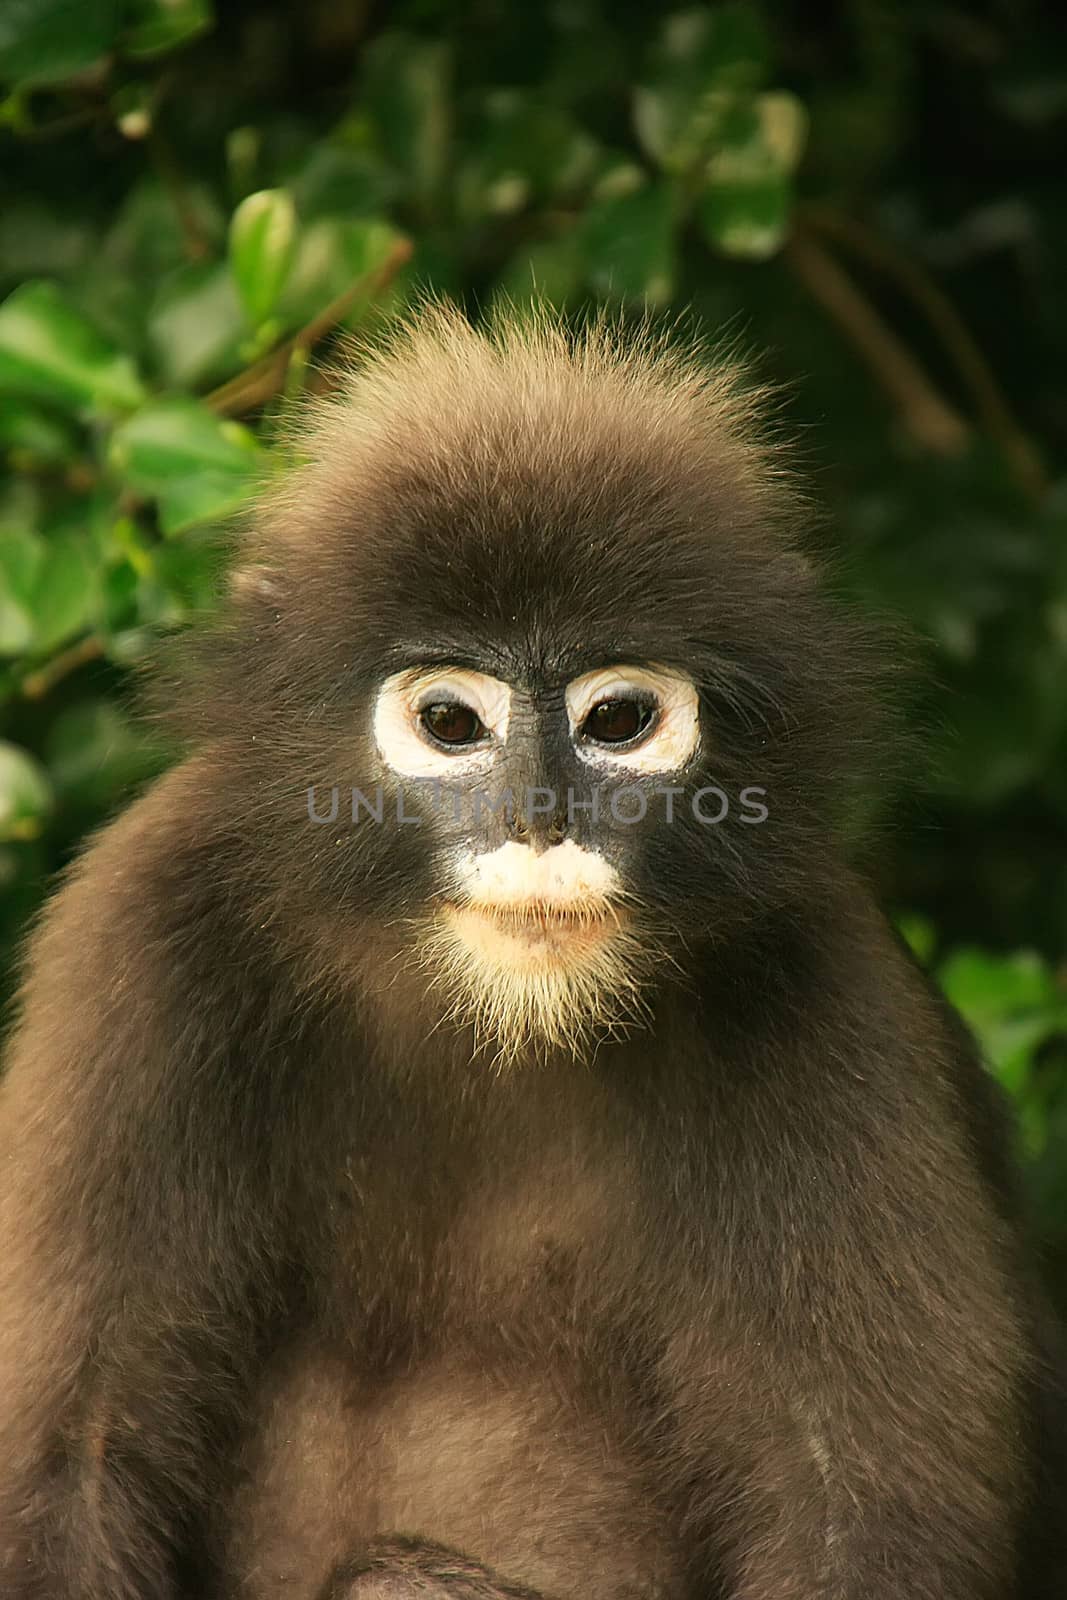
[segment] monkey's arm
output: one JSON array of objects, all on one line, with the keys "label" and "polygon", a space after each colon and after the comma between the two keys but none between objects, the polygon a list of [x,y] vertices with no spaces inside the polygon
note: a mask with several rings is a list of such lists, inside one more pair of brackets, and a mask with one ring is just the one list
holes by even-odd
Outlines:
[{"label": "monkey's arm", "polygon": [[332,1574],[316,1600],[406,1600],[547,1600],[541,1594],[524,1586],[512,1584],[488,1568],[444,1547],[400,1537],[375,1540],[343,1563]]},{"label": "monkey's arm", "polygon": [[169,778],[98,840],[50,908],[32,947],[22,1009],[0,1095],[0,1589],[7,1600],[165,1600],[202,1591],[193,1552],[263,1339],[282,1296],[286,1174],[270,1132],[289,1115],[290,1084],[279,1067],[271,995],[248,986],[247,951],[217,936],[226,909],[225,862],[211,856],[188,772]]},{"label": "monkey's arm", "polygon": [[1026,1288],[1017,1273],[1018,1241],[983,1172],[966,1106],[980,1069],[877,923],[854,907],[850,940],[832,942],[834,968],[808,970],[801,1004],[778,1010],[769,984],[766,1028],[751,1016],[736,1086],[732,1142],[720,1155],[722,1216],[739,1189],[755,1196],[743,1238],[734,1237],[714,1297],[724,1314],[671,1347],[670,1365],[687,1459],[704,1458],[708,1536],[723,1547],[732,1600],[1016,1600],[1015,1566],[1020,1514],[1032,1470],[1025,1400],[1033,1349]]}]

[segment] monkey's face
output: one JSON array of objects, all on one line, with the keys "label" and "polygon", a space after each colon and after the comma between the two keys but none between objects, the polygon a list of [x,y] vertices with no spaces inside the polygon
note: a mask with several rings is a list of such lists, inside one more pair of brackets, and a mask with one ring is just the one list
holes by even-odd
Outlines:
[{"label": "monkey's face", "polygon": [[[377,359],[309,439],[309,461],[269,506],[256,554],[269,573],[246,588],[215,679],[215,730],[241,729],[249,840],[261,838],[260,867],[276,884],[279,924],[314,923],[343,967],[356,928],[373,949],[376,927],[401,944],[433,996],[505,1049],[528,1039],[573,1043],[640,1018],[668,977],[698,986],[738,933],[775,908],[800,903],[832,865],[842,776],[868,726],[854,643],[793,544],[794,503],[725,379],[638,347],[621,352],[602,334],[575,345],[552,329],[508,329],[488,339],[445,316]],[[302,803],[312,784],[321,796],[312,822]]]},{"label": "monkey's face", "polygon": [[450,997],[456,1014],[473,1016],[481,1034],[506,1050],[529,1039],[571,1043],[620,1026],[642,1011],[645,987],[661,954],[638,916],[642,900],[629,831],[646,820],[651,803],[669,810],[699,749],[700,723],[696,685],[686,672],[636,663],[616,663],[565,678],[528,671],[516,682],[465,667],[414,667],[392,674],[375,697],[373,725],[377,756],[396,782],[402,811],[433,829],[430,866],[436,880],[430,912],[420,927],[419,950],[434,983]]}]

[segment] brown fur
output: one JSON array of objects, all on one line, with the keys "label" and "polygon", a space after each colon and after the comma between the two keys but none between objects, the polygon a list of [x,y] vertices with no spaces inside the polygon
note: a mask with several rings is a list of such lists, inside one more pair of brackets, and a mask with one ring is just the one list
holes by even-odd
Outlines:
[{"label": "brown fur", "polygon": [[[0,1590],[8,1600],[523,1600],[1036,1600],[1058,1581],[1031,1553],[1049,1388],[995,1099],[967,1043],[844,863],[837,831],[859,757],[870,656],[819,593],[790,533],[796,509],[726,380],[599,334],[576,351],[552,328],[485,339],[440,316],[371,368],[310,440],[311,465],[270,504],[250,553],[269,575],[239,588],[219,635],[198,645],[186,697],[199,749],[98,837],[66,879],[33,938],[0,1107]],[[307,784],[378,779],[366,718],[374,683],[430,650],[474,656],[531,696],[547,724],[570,675],[605,660],[649,658],[689,670],[700,687],[705,740],[695,774],[765,783],[772,802],[768,827],[583,829],[625,875],[633,926],[659,957],[643,976],[642,1027],[538,1048],[498,1069],[423,970],[420,934],[457,836],[427,810],[420,829],[315,828],[302,809]],[[567,764],[532,721],[508,760]]]}]

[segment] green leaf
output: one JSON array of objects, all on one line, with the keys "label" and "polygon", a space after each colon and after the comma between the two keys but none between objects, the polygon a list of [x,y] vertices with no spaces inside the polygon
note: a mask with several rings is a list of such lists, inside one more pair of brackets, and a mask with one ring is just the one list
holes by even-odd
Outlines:
[{"label": "green leaf", "polygon": [[162,545],[155,550],[154,571],[157,580],[186,613],[203,613],[218,600],[223,589],[226,569],[225,552],[220,541],[212,535],[194,535]]},{"label": "green leaf", "polygon": [[593,140],[567,113],[514,90],[498,90],[489,97],[482,123],[472,141],[473,151],[461,168],[455,184],[459,214],[472,221],[515,214],[527,207],[581,188],[595,173],[599,149]]},{"label": "green leaf", "polygon": [[0,80],[29,84],[59,82],[94,64],[111,46],[119,26],[120,0],[5,0],[0,7]]},{"label": "green leaf", "polygon": [[0,394],[0,448],[7,453],[15,467],[54,466],[69,463],[77,456],[79,442],[77,428],[67,419],[52,415],[38,406],[12,394]]},{"label": "green leaf", "polygon": [[183,177],[181,211],[175,204],[174,195],[157,176],[146,173],[130,186],[120,204],[108,214],[108,227],[93,257],[109,275],[133,278],[140,302],[146,298],[146,290],[167,274],[188,263],[188,238],[182,224],[194,223],[198,240],[214,252],[216,245],[224,243],[228,218],[223,212],[213,188],[191,172]]},{"label": "green leaf", "polygon": [[46,655],[86,630],[94,616],[94,573],[85,537],[72,532],[45,539],[43,554],[33,598],[34,632],[32,646],[34,655]]},{"label": "green leaf", "polygon": [[741,96],[749,96],[764,80],[769,66],[769,46],[762,23],[755,8],[743,2],[676,13],[665,22],[645,83],[634,92],[634,118],[638,137],[649,154],[669,172],[680,173],[695,167],[713,149],[731,105]]},{"label": "green leaf", "polygon": [[239,363],[238,350],[246,328],[232,275],[225,264],[201,263],[177,269],[161,285],[148,320],[148,336],[163,378],[170,384],[183,388],[223,379],[234,373]]},{"label": "green leaf", "polygon": [[699,205],[699,217],[708,241],[728,255],[762,261],[774,254],[783,243],[788,229],[792,191],[786,179],[778,175],[768,174],[761,178],[751,180],[719,177],[709,186]]},{"label": "green leaf", "polygon": [[[159,630],[154,616],[152,626],[141,626],[118,630],[108,639],[108,659],[124,667],[132,665],[144,659],[158,642]],[[179,623],[182,619],[180,613],[174,612],[161,620],[168,626]]]},{"label": "green leaf", "polygon": [[363,219],[343,224],[340,239],[341,254],[348,282],[352,283],[372,272],[383,263],[401,236],[391,224],[381,219]]},{"label": "green leaf", "polygon": [[[389,223],[376,219],[346,221],[326,217],[301,229],[297,253],[279,308],[279,315],[288,326],[299,326],[309,321],[328,304],[385,261],[400,236]],[[365,306],[355,305],[345,325],[358,325],[365,314]]]},{"label": "green leaf", "polygon": [[132,6],[127,2],[128,23],[122,38],[123,53],[135,57],[150,57],[163,53],[188,42],[212,26],[214,17],[211,0],[133,0]]},{"label": "green leaf", "polygon": [[590,206],[579,227],[585,259],[587,280],[596,293],[660,304],[667,300],[672,292],[675,274],[675,202],[672,188],[665,182],[657,182],[631,193],[604,199]]},{"label": "green leaf", "polygon": [[790,94],[765,94],[750,104],[736,104],[723,127],[720,145],[706,165],[706,188],[698,206],[699,218],[709,242],[729,255],[760,260],[772,255],[782,244],[788,231],[792,198],[791,176],[801,156],[807,132],[806,116],[800,103]]},{"label": "green leaf", "polygon": [[264,453],[251,432],[236,422],[220,419],[205,406],[191,400],[174,398],[151,403],[116,429],[111,442],[110,461],[131,488],[158,501],[161,529],[171,536],[197,524],[221,520],[240,508],[254,491],[262,471]]},{"label": "green leaf", "polygon": [[235,475],[205,471],[173,483],[158,492],[158,497],[161,530],[168,537],[176,536],[195,526],[223,521],[239,512],[248,504],[255,493],[258,481],[257,474],[242,478]]},{"label": "green leaf", "polygon": [[125,560],[109,564],[99,575],[99,602],[98,629],[107,641],[113,634],[129,627],[136,618],[136,605],[139,576],[132,565]]},{"label": "green leaf", "polygon": [[906,913],[896,919],[897,929],[919,962],[928,965],[934,953],[937,943],[937,934],[935,926],[928,918],[916,913]]},{"label": "green leaf", "polygon": [[0,306],[0,385],[19,393],[92,414],[104,414],[131,409],[144,399],[144,391],[131,359],[106,340],[56,286],[46,281],[31,281],[14,290]]},{"label": "green leaf", "polygon": [[598,170],[591,191],[591,197],[594,201],[619,198],[643,188],[647,180],[646,173],[641,165],[616,152],[608,152]]},{"label": "green leaf", "polygon": [[41,506],[17,484],[0,509],[0,655],[40,658],[87,629],[95,618],[95,541],[87,525],[92,522],[93,508],[84,498],[72,496],[51,511],[42,525]]},{"label": "green leaf", "polygon": [[24,479],[16,479],[7,488],[0,502],[0,656],[18,656],[28,650],[33,640],[33,600],[45,547],[36,528],[40,517],[40,494],[36,487]]},{"label": "green leaf", "polygon": [[294,257],[296,240],[296,213],[291,195],[284,189],[259,191],[246,197],[236,209],[231,220],[229,238],[229,253],[231,269],[249,320],[254,327],[260,325],[273,310],[283,289]]},{"label": "green leaf", "polygon": [[712,8],[701,8],[676,14],[665,23],[662,46],[663,58],[668,65],[692,77],[698,74],[719,86],[737,90],[750,90],[757,87],[765,78],[770,66],[771,43],[759,9],[748,0],[726,0]]},{"label": "green leaf", "polygon": [[985,1056],[999,1080],[1016,1097],[1026,1091],[1035,1053],[1047,1038],[1067,1027],[1067,996],[1058,987],[1046,964],[1033,952],[1025,951],[1006,956],[992,955],[977,949],[964,948],[955,952],[940,968],[937,976],[949,1000],[958,1008],[977,1034]]},{"label": "green leaf", "polygon": [[302,221],[329,216],[354,219],[378,214],[396,198],[399,185],[396,177],[385,164],[381,157],[366,149],[350,149],[333,141],[313,145],[302,164],[288,175],[288,183]]},{"label": "green leaf", "polygon": [[25,750],[9,742],[0,741],[0,842],[31,839],[38,836],[53,805],[53,794],[46,772]]},{"label": "green leaf", "polygon": [[794,94],[783,92],[767,92],[758,96],[755,105],[762,142],[776,170],[784,174],[793,174],[799,165],[807,142],[809,127],[809,117],[805,106]]},{"label": "green leaf", "polygon": [[1044,962],[1033,951],[1018,952],[1008,956],[991,955],[979,949],[963,948],[955,951],[939,968],[938,979],[952,1003],[970,1019],[976,1021],[992,1018],[1007,1012],[1047,1005],[1056,998],[1055,986]]},{"label": "green leaf", "polygon": [[228,474],[245,474],[258,469],[261,450],[252,433],[240,424],[219,418],[206,406],[190,399],[174,397],[150,403],[118,427],[114,433],[112,457],[134,488],[150,493],[189,473],[206,469]]},{"label": "green leaf", "polygon": [[0,655],[17,656],[29,651],[34,639],[33,602],[38,576],[43,559],[43,543],[32,529],[5,526],[0,531]]}]

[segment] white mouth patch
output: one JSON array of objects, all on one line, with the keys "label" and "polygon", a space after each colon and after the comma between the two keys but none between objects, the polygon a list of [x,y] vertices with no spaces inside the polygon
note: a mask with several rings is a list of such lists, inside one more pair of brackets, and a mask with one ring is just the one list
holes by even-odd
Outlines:
[{"label": "white mouth patch", "polygon": [[[572,735],[579,757],[592,764],[609,766],[643,774],[672,773],[683,769],[696,751],[700,734],[698,697],[693,681],[685,674],[664,668],[618,665],[581,675],[567,687],[566,702]],[[613,749],[609,746],[587,744],[581,737],[582,726],[592,710],[600,703],[637,698],[655,707],[655,720],[647,736],[631,748]]]},{"label": "white mouth patch", "polygon": [[457,899],[434,918],[421,943],[421,955],[438,988],[449,996],[452,1016],[473,1022],[477,1038],[507,1059],[527,1047],[564,1046],[579,1054],[599,1032],[623,1032],[642,1016],[641,991],[651,963],[625,906],[620,906],[621,882],[614,868],[602,857],[569,840],[540,852],[513,841],[483,854],[464,853],[455,864]]},{"label": "white mouth patch", "polygon": [[540,852],[512,840],[487,853],[463,853],[456,865],[457,882],[466,900],[471,904],[512,910],[526,906],[578,910],[592,902],[602,902],[621,891],[621,882],[615,869],[600,855],[568,840]]},{"label": "white mouth patch", "polygon": [[[447,777],[488,770],[492,763],[495,748],[506,740],[511,706],[511,690],[505,683],[488,675],[459,668],[413,669],[394,674],[381,685],[374,708],[373,729],[377,750],[383,762],[399,775],[424,778]],[[458,747],[453,752],[433,745],[420,726],[420,712],[435,701],[461,704],[476,713],[492,740],[476,747]]]}]

